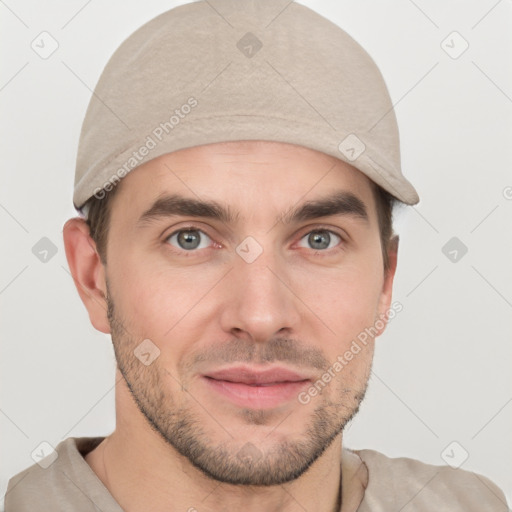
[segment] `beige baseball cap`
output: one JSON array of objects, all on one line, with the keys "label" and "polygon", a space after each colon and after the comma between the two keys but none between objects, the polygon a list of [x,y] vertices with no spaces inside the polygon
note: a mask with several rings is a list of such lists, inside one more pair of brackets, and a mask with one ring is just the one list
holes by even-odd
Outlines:
[{"label": "beige baseball cap", "polygon": [[114,53],[103,70],[90,101],[82,127],[77,156],[73,203],[79,211],[91,196],[101,198],[134,168],[163,154],[190,147],[224,141],[265,140],[297,144],[331,155],[351,164],[402,202],[415,205],[419,200],[417,192],[401,172],[399,135],[395,113],[385,82],[375,62],[355,40],[335,24],[299,3],[287,0],[201,0],[174,8],[149,21],[127,38]]}]

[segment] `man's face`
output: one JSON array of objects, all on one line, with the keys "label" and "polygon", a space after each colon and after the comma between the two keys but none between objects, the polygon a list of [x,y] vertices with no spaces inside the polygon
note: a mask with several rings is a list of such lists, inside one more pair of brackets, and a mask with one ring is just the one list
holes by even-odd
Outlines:
[{"label": "man's face", "polygon": [[[209,476],[230,483],[273,485],[297,478],[321,455],[356,412],[367,387],[374,345],[370,340],[340,371],[332,368],[361,332],[372,325],[390,306],[392,275],[385,279],[374,197],[368,178],[351,166],[317,151],[282,143],[245,142],[207,145],[164,155],[134,170],[122,180],[112,204],[106,268],[110,328],[118,365],[141,413],[169,444]],[[139,221],[155,201],[171,194],[195,201],[215,201],[231,214],[232,220],[208,216],[211,210],[165,215],[166,207]],[[336,193],[355,195],[332,215],[327,206],[320,212],[310,208],[289,222],[291,215],[306,202],[333,198]],[[324,377],[330,368],[331,379]]]}]

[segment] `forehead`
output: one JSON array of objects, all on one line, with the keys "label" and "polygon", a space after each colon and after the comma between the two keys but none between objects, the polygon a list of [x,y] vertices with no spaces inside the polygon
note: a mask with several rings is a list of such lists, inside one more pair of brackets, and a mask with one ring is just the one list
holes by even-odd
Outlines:
[{"label": "forehead", "polygon": [[111,213],[123,211],[123,217],[132,223],[159,197],[170,193],[197,199],[215,199],[232,208],[241,220],[262,216],[264,211],[273,211],[276,215],[303,201],[326,197],[336,191],[350,192],[365,204],[370,216],[374,216],[375,206],[371,180],[354,167],[336,158],[311,149],[286,143],[263,141],[239,141],[218,143],[190,148],[163,155],[133,170],[119,183]]}]

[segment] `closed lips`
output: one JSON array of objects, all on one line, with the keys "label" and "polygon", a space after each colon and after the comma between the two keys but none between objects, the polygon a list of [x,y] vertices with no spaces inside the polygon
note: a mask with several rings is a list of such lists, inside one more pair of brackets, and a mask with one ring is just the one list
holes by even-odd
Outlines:
[{"label": "closed lips", "polygon": [[212,379],[244,384],[254,386],[268,386],[288,382],[300,382],[310,380],[310,376],[295,372],[285,368],[273,368],[261,371],[257,371],[244,367],[236,367],[210,372],[203,376]]}]

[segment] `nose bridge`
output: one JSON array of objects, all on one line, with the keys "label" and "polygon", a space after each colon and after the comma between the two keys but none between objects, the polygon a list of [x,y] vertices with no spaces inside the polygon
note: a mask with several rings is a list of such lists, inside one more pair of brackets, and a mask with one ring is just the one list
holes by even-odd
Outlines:
[{"label": "nose bridge", "polygon": [[272,246],[272,236],[265,236],[265,244],[252,237],[248,237],[242,241],[236,249],[236,255],[229,285],[230,291],[223,318],[224,323],[223,328],[231,331],[235,329],[244,331],[256,341],[266,341],[283,329],[289,329],[296,328],[300,317],[297,308],[297,302],[293,294],[284,283],[287,281],[287,270],[280,253]]}]

